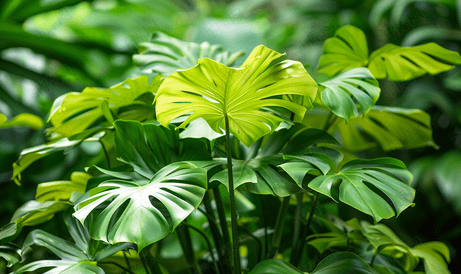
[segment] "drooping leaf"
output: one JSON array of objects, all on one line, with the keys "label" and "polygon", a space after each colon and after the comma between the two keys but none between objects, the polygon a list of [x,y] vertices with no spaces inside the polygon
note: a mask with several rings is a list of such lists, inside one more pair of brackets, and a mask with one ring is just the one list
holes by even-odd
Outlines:
[{"label": "drooping leaf", "polygon": [[[236,188],[242,185],[248,191],[261,194],[269,194],[281,197],[285,197],[300,191],[302,186],[302,182],[307,173],[314,171],[320,174],[326,174],[335,164],[331,158],[335,157],[337,152],[333,149],[317,147],[314,145],[321,144],[337,144],[337,140],[324,131],[316,129],[310,129],[301,124],[296,124],[290,128],[278,130],[267,137],[261,149],[256,148],[252,146],[248,148],[237,141],[233,147],[233,167],[234,187]],[[218,181],[228,187],[228,176],[227,169],[216,173],[210,180],[210,182]],[[214,166],[226,164],[226,159],[222,158],[215,158],[214,161],[209,163]],[[282,171],[288,173],[289,177],[285,176]],[[277,170],[280,166],[281,170]]]},{"label": "drooping leaf", "polygon": [[150,42],[140,43],[139,48],[140,54],[133,55],[133,60],[134,64],[140,67],[144,70],[148,70],[157,73],[168,76],[178,70],[188,69],[196,65],[199,58],[209,58],[230,67],[238,57],[242,56],[245,52],[241,51],[232,54],[230,50],[226,50],[220,45],[210,45],[207,41],[200,44],[192,42],[186,42],[169,36],[160,32],[155,32],[152,37]]},{"label": "drooping leaf", "polygon": [[450,263],[450,253],[448,247],[444,243],[440,242],[428,242],[417,245],[413,248],[411,250],[413,254],[423,259],[425,270],[427,274],[448,274],[452,273],[448,270],[447,262]]},{"label": "drooping leaf", "polygon": [[125,121],[119,120],[114,123],[115,129],[115,147],[120,160],[132,166],[136,172],[149,179],[153,177],[155,173],[165,166],[171,163],[181,161],[200,161],[211,160],[211,156],[208,154],[205,143],[195,139],[179,139],[178,131],[168,129],[158,124],[152,123],[146,123],[142,124],[134,121]]},{"label": "drooping leaf", "polygon": [[87,173],[83,172],[72,172],[70,181],[55,181],[51,182],[41,183],[37,186],[36,200],[39,202],[69,200],[73,192],[84,193],[86,188],[87,182],[92,176]]},{"label": "drooping leaf", "polygon": [[55,152],[60,151],[70,151],[78,145],[85,141],[86,142],[91,142],[98,141],[105,136],[107,128],[101,128],[96,130],[98,131],[91,130],[88,132],[82,132],[85,134],[77,134],[82,136],[79,136],[75,140],[71,137],[72,138],[63,138],[41,145],[26,149],[22,151],[19,158],[13,165],[13,173],[12,178],[17,185],[21,185],[21,172],[34,162]]},{"label": "drooping leaf", "polygon": [[27,113],[22,113],[14,117],[9,121],[7,121],[5,115],[1,114],[0,115],[0,129],[3,128],[8,128],[18,126],[25,126],[35,130],[37,130],[43,127],[44,125],[43,120],[39,117],[33,114]]},{"label": "drooping leaf", "polygon": [[[319,176],[311,181],[308,186],[312,189],[325,195],[337,202],[341,201],[373,217],[376,223],[384,218],[387,219],[399,214],[408,207],[413,205],[415,190],[409,186],[413,177],[401,161],[391,158],[380,158],[372,160],[354,160],[347,163],[343,166],[337,174],[331,174]],[[380,192],[391,201],[390,205],[385,199],[380,196]]]},{"label": "drooping leaf", "polygon": [[22,254],[35,245],[41,246],[49,250],[62,260],[41,260],[33,262],[21,267],[13,273],[17,274],[27,272],[34,271],[41,268],[53,268],[45,273],[73,273],[104,274],[104,271],[96,265],[96,262],[111,256],[122,249],[133,248],[133,244],[124,243],[113,245],[103,242],[99,242],[91,239],[87,231],[78,220],[72,217],[72,208],[65,213],[65,222],[75,243],[72,243],[39,229],[32,231],[26,238],[22,247]]},{"label": "drooping leaf", "polygon": [[293,274],[297,273],[301,274],[306,273],[297,269],[289,263],[282,260],[276,259],[269,259],[261,262],[256,265],[249,273],[250,274]]},{"label": "drooping leaf", "polygon": [[358,28],[351,26],[344,26],[337,31],[334,37],[327,39],[324,45],[324,51],[319,62],[319,72],[332,76],[352,68],[363,67],[367,67],[376,79],[382,79],[387,78],[393,81],[408,81],[421,76],[427,73],[434,75],[452,69],[457,64],[461,64],[461,56],[457,52],[448,50],[434,43],[430,43],[412,47],[403,47],[392,44],[388,44],[381,48],[374,51],[368,57],[367,42],[364,33]]},{"label": "drooping leaf", "polygon": [[319,72],[332,76],[344,71],[354,68],[361,67],[365,67],[368,63],[368,47],[365,35],[361,30],[353,26],[344,26],[336,31],[335,36],[326,40],[323,49],[323,54],[319,61]]},{"label": "drooping leaf", "polygon": [[389,44],[373,52],[370,56],[370,62],[368,67],[377,80],[387,78],[393,81],[408,81],[421,76],[427,73],[434,75],[452,69],[454,64],[461,64],[461,56],[456,52],[448,50],[435,43],[430,43],[412,47],[402,47],[391,44]]},{"label": "drooping leaf", "polygon": [[[136,243],[139,251],[150,244],[162,239],[175,229],[200,203],[205,193],[207,187],[206,170],[201,168],[196,168],[193,164],[185,162],[178,162],[169,165],[158,171],[152,179],[138,180],[127,180],[113,179],[105,181],[96,188],[91,190],[89,198],[79,203],[76,207],[78,211],[73,215],[82,222],[86,220],[89,214],[94,211],[96,207],[109,202],[103,211],[95,217],[91,230],[91,234],[93,238],[113,243],[126,242]],[[144,233],[149,230],[156,233]],[[120,209],[121,215],[115,214]],[[134,228],[133,223],[137,224]]]},{"label": "drooping leaf", "polygon": [[320,262],[311,274],[347,274],[351,273],[362,274],[373,274],[375,273],[369,265],[359,257],[355,254],[350,252],[338,252],[328,256]]},{"label": "drooping leaf", "polygon": [[[81,132],[92,126],[98,119],[104,116],[102,104],[107,101],[109,109],[117,113],[122,107],[134,106],[143,107],[134,112],[137,114],[130,113],[134,111],[128,111],[124,114],[130,117],[134,115],[136,119],[145,119],[154,117],[154,113],[150,104],[161,82],[161,77],[159,76],[153,79],[150,84],[147,76],[142,76],[132,79],[128,79],[121,83],[113,86],[108,89],[100,89],[92,87],[87,87],[80,93],[71,93],[63,95],[54,101],[50,116],[50,120],[54,127],[48,131],[55,132],[65,137],[68,137]],[[151,95],[147,103],[141,97],[145,94]],[[122,118],[123,114],[118,116]]]},{"label": "drooping leaf", "polygon": [[7,267],[11,267],[15,264],[19,262],[21,260],[21,256],[19,253],[20,249],[12,245],[0,245],[0,258],[3,258],[7,263]]},{"label": "drooping leaf", "polygon": [[[328,132],[331,134],[338,132],[345,148],[351,151],[360,151],[372,148],[378,146],[385,151],[400,149],[407,149],[418,148],[428,146],[437,147],[432,138],[431,118],[426,112],[416,109],[409,109],[392,107],[374,106],[365,117],[359,117],[348,120],[336,119],[334,123],[329,127]],[[318,128],[324,125],[328,116],[327,112],[315,110],[307,113],[303,122],[304,124]]]},{"label": "drooping leaf", "polygon": [[381,91],[378,83],[368,69],[364,68],[355,68],[346,71],[335,77],[325,82],[319,84],[325,88],[321,92],[321,99],[334,114],[347,120],[358,116],[359,114],[356,104],[360,105],[360,111],[365,115],[374,105],[378,99]]},{"label": "drooping leaf", "polygon": [[15,222],[21,224],[21,226],[34,226],[49,220],[53,217],[55,213],[62,211],[69,207],[71,204],[68,202],[62,201],[49,201],[41,203],[37,201],[32,200],[27,202],[18,208],[13,215],[11,222]]},{"label": "drooping leaf", "polygon": [[157,119],[165,126],[175,118],[187,114],[191,114],[179,127],[183,128],[192,121],[200,117],[206,120],[213,130],[221,134],[225,126],[225,118],[229,120],[230,132],[248,147],[261,137],[275,130],[283,119],[265,110],[269,107],[281,107],[293,112],[300,117],[304,116],[305,108],[292,102],[273,98],[280,95],[289,94],[304,96],[312,102],[316,96],[317,85],[299,62],[286,60],[269,67],[272,62],[278,59],[283,55],[262,46],[257,46],[252,52],[240,69],[231,68],[207,58],[200,59],[197,65],[190,69],[173,73],[161,85],[156,97],[156,107]]}]

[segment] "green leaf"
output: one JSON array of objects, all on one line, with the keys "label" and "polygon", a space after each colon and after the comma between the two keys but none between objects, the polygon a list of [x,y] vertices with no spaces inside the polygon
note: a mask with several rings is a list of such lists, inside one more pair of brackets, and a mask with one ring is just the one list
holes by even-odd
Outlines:
[{"label": "green leaf", "polygon": [[297,273],[301,274],[306,273],[297,269],[289,263],[282,260],[274,259],[269,259],[261,262],[256,265],[249,273],[250,274],[292,274]]},{"label": "green leaf", "polygon": [[54,201],[65,200],[69,200],[73,192],[84,193],[86,188],[87,182],[92,176],[84,172],[72,172],[70,181],[55,181],[51,182],[41,183],[37,186],[36,200],[39,202]]},{"label": "green leaf", "polygon": [[208,154],[205,143],[194,139],[186,139],[180,140],[178,131],[168,129],[158,124],[152,123],[146,123],[142,124],[134,121],[125,121],[119,120],[114,123],[115,129],[115,146],[120,160],[132,166],[136,172],[149,179],[153,177],[155,173],[165,166],[171,163],[181,161],[202,161],[211,160],[211,156]]},{"label": "green leaf", "polygon": [[53,273],[70,274],[74,273],[85,274],[103,274],[105,273],[102,269],[97,266],[95,262],[84,261],[78,262],[71,261],[45,260],[37,261],[28,264],[13,272],[12,274],[19,274],[34,271],[41,268],[48,268],[53,267],[52,272],[46,272],[49,273]]},{"label": "green leaf", "polygon": [[364,33],[359,29],[353,26],[344,26],[336,31],[335,36],[326,40],[323,49],[323,54],[320,58],[318,71],[326,74],[330,76],[333,76],[339,73],[353,68],[364,67],[368,64],[368,50],[367,41]]},{"label": "green leaf", "polygon": [[[324,131],[316,129],[308,128],[301,124],[296,124],[288,129],[282,129],[269,135],[261,149],[251,147],[249,148],[237,142],[232,154],[235,158],[233,161],[233,167],[234,187],[236,188],[244,184],[244,188],[249,191],[260,194],[269,194],[281,197],[285,197],[297,192],[301,191],[303,179],[309,171],[314,171],[318,174],[326,174],[335,163],[328,156],[328,151],[319,150],[315,145],[320,144],[337,144],[336,139]],[[216,181],[220,182],[228,187],[228,177],[227,168],[217,173],[210,179],[210,183]],[[224,165],[227,161],[223,158],[216,158],[210,164],[214,166],[219,165]],[[278,166],[283,171],[288,172],[289,177],[278,171]],[[333,148],[332,151],[336,152]]]},{"label": "green leaf", "polygon": [[[331,134],[338,132],[344,147],[351,151],[360,151],[369,149],[378,146],[385,151],[389,151],[399,149],[410,149],[428,146],[437,147],[432,138],[431,120],[429,114],[419,109],[409,109],[392,107],[374,106],[365,117],[359,117],[348,120],[336,119],[334,123],[329,127],[328,132]],[[322,127],[326,121],[328,113],[315,110],[312,112],[307,112],[303,123],[309,126]]]},{"label": "green leaf", "polygon": [[224,136],[224,134],[215,132],[207,123],[203,118],[198,118],[190,123],[185,130],[180,133],[180,137],[183,138],[205,138],[210,141],[212,141],[220,137]]},{"label": "green leaf", "polygon": [[[103,211],[97,215],[92,224],[91,234],[93,238],[111,243],[126,242],[136,243],[139,250],[163,238],[175,229],[192,211],[198,207],[205,193],[207,186],[206,169],[196,168],[193,164],[185,162],[179,162],[168,165],[156,173],[151,180],[121,180],[113,179],[105,181],[96,188],[91,190],[89,198],[79,203],[76,207],[78,211],[73,215],[83,223],[96,208],[104,203],[109,202]],[[145,233],[145,231],[155,231],[155,233]],[[137,224],[134,230],[133,223]],[[119,215],[116,211],[120,210]]]},{"label": "green leaf", "polygon": [[40,224],[53,218],[54,214],[64,210],[70,206],[69,202],[48,201],[41,203],[37,201],[32,200],[27,202],[18,208],[13,215],[11,222],[15,222],[21,224],[21,226],[34,226]]},{"label": "green leaf", "polygon": [[229,121],[230,132],[248,147],[261,137],[275,130],[283,119],[267,111],[267,107],[281,107],[293,112],[299,117],[304,117],[305,108],[292,102],[273,98],[278,95],[291,94],[308,97],[311,103],[316,96],[317,85],[304,68],[301,63],[288,60],[279,62],[269,68],[272,62],[284,56],[263,46],[258,46],[252,52],[240,69],[234,69],[207,58],[200,59],[197,65],[190,69],[173,73],[161,85],[156,97],[156,107],[157,119],[165,126],[174,119],[185,114],[191,114],[179,127],[183,128],[192,121],[200,117],[206,120],[214,131],[222,133],[226,117]]},{"label": "green leaf", "polygon": [[30,128],[36,130],[43,128],[44,124],[42,119],[39,117],[33,114],[27,113],[22,113],[14,117],[9,121],[6,120],[6,116],[2,114],[0,114],[0,128],[9,128],[17,126],[25,126]]},{"label": "green leaf", "polygon": [[456,52],[445,49],[434,42],[422,45],[411,47],[402,47],[391,44],[389,44],[373,52],[370,56],[370,62],[368,67],[377,80],[387,78],[393,81],[408,81],[421,76],[427,73],[434,75],[454,68],[453,64],[461,64],[461,56]]},{"label": "green leaf", "polygon": [[[150,84],[147,76],[142,76],[132,79],[128,79],[121,83],[113,86],[108,89],[100,89],[92,87],[85,88],[81,93],[72,92],[64,95],[55,100],[50,116],[50,120],[54,127],[49,130],[49,132],[56,132],[63,136],[68,137],[81,132],[92,126],[104,115],[103,110],[103,103],[107,101],[109,109],[117,113],[122,108],[134,105],[139,105],[145,108],[138,110],[137,119],[153,118],[153,110],[149,110],[151,101],[145,103],[140,97],[145,94],[150,94],[152,98],[157,91],[161,81],[161,76],[156,77]],[[123,118],[122,114],[118,114],[120,118]],[[133,116],[132,112],[127,114]]]},{"label": "green leaf", "polygon": [[380,96],[381,91],[378,83],[368,69],[364,68],[355,68],[346,71],[335,77],[325,82],[319,84],[325,88],[321,92],[321,99],[334,114],[347,120],[358,116],[359,114],[356,104],[360,104],[360,110],[364,116],[373,107]]},{"label": "green leaf", "polygon": [[19,262],[21,259],[21,257],[19,253],[20,250],[14,246],[12,245],[0,245],[0,258],[3,258],[7,263],[7,267],[11,267],[15,264]]},{"label": "green leaf", "polygon": [[452,273],[448,269],[447,262],[450,262],[450,255],[448,247],[444,243],[438,242],[429,242],[417,245],[413,248],[411,250],[413,254],[423,259],[424,263],[425,270],[427,274],[448,274]]},{"label": "green leaf", "polygon": [[23,150],[20,155],[19,159],[13,164],[13,173],[12,178],[17,185],[21,185],[21,172],[34,162],[55,152],[60,151],[70,151],[78,145],[85,141],[86,142],[90,142],[99,141],[105,134],[106,128],[102,128],[95,130],[91,130],[87,133],[83,134],[79,134],[79,138],[75,140],[71,137],[70,139],[66,138],[62,138],[48,143]]},{"label": "green leaf", "polygon": [[140,43],[139,49],[140,54],[133,55],[133,60],[134,64],[140,67],[144,70],[147,70],[167,76],[178,70],[188,69],[196,65],[199,58],[209,58],[230,67],[238,57],[242,56],[245,52],[241,51],[232,54],[230,50],[226,50],[220,45],[210,45],[207,41],[200,44],[192,42],[186,42],[169,36],[160,32],[155,32],[150,42]]},{"label": "green leaf", "polygon": [[[409,186],[412,180],[412,176],[401,161],[391,158],[381,158],[370,160],[354,160],[347,163],[343,166],[337,174],[333,174],[318,176],[307,185],[312,189],[325,195],[337,202],[341,201],[373,217],[376,223],[384,218],[387,219],[399,214],[408,207],[413,205],[415,190]],[[390,204],[380,195],[384,195],[392,202]]]},{"label": "green leaf", "polygon": [[328,256],[320,262],[314,270],[309,274],[347,274],[351,273],[360,274],[374,274],[374,272],[368,264],[355,254],[350,252],[338,252]]},{"label": "green leaf", "polygon": [[324,50],[319,62],[319,72],[332,76],[352,68],[363,67],[367,66],[370,71],[376,79],[382,79],[387,78],[393,81],[408,81],[421,76],[427,73],[434,75],[452,69],[454,64],[461,64],[461,56],[457,52],[448,50],[435,43],[430,43],[412,47],[402,47],[392,44],[388,44],[368,55],[367,43],[365,35],[360,29],[352,26],[344,26],[337,31],[334,37],[327,39],[324,45]]}]

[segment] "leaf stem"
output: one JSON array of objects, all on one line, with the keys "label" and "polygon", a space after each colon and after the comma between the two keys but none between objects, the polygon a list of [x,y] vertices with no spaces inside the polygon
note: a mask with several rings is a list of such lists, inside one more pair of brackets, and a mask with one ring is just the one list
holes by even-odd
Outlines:
[{"label": "leaf stem", "polygon": [[115,262],[97,262],[97,264],[112,264],[118,267],[126,272],[130,273],[131,274],[135,274],[134,272],[127,268],[126,268],[119,264]]},{"label": "leaf stem", "polygon": [[221,194],[218,187],[214,187],[216,188],[213,188],[213,192],[216,204],[216,206],[220,223],[220,225],[224,241],[225,246],[230,247],[226,249],[227,254],[229,254],[231,245],[231,240],[229,230],[227,223],[227,219],[225,214],[225,210]]},{"label": "leaf stem", "polygon": [[182,224],[198,233],[203,237],[207,244],[210,254],[211,260],[212,258],[213,265],[215,269],[216,273],[220,273],[218,268],[216,260],[214,256],[213,249],[211,243],[206,234],[197,228],[187,223],[183,222]]},{"label": "leaf stem", "polygon": [[229,124],[228,116],[225,114],[225,120],[226,142],[227,162],[229,189],[230,208],[231,216],[232,231],[233,253],[234,269],[233,273],[239,274],[241,273],[240,266],[239,242],[238,229],[236,208],[235,204],[234,191],[233,175],[232,166],[232,156],[230,139]]},{"label": "leaf stem", "polygon": [[[180,243],[184,255],[189,266],[190,270],[195,269],[195,273],[201,274],[202,272],[198,263],[197,262],[193,248],[192,243],[191,237],[188,229],[184,226],[177,226],[176,230]],[[187,224],[184,221],[183,224]]]},{"label": "leaf stem", "polygon": [[259,246],[258,253],[258,261],[261,261],[262,259],[262,244],[261,240],[254,235],[249,231],[249,229],[244,226],[239,226],[239,228],[241,228],[252,238],[258,243],[258,248]]},{"label": "leaf stem", "polygon": [[107,169],[110,169],[111,165],[110,163],[110,159],[108,153],[104,144],[102,141],[103,140],[99,140],[100,143],[105,156],[107,165]]},{"label": "leaf stem", "polygon": [[268,254],[267,258],[271,259],[275,257],[278,252],[280,245],[282,237],[285,221],[286,214],[288,209],[290,198],[290,196],[286,197],[284,197],[280,207],[276,222],[274,233],[271,242],[271,247]]},{"label": "leaf stem", "polygon": [[128,258],[125,251],[123,251],[124,258],[128,269],[131,270],[131,266]]},{"label": "leaf stem", "polygon": [[318,202],[319,194],[320,193],[316,192],[314,198],[314,200],[311,206],[308,218],[306,223],[301,229],[301,235],[297,243],[297,246],[295,250],[293,250],[291,256],[290,261],[294,266],[298,266],[299,263],[301,258],[305,243],[305,239],[307,238],[309,232],[309,228],[313,218],[313,216],[315,212],[316,206]]},{"label": "leaf stem", "polygon": [[293,234],[292,251],[295,250],[299,236],[301,227],[302,219],[302,205],[304,192],[302,192],[296,194],[297,204],[294,217],[294,225]]},{"label": "leaf stem", "polygon": [[269,252],[269,248],[268,243],[269,245],[268,235],[267,224],[267,220],[265,212],[265,207],[262,195],[257,195],[260,197],[261,209],[262,212],[261,213],[263,221],[264,229],[264,254],[266,254]]}]

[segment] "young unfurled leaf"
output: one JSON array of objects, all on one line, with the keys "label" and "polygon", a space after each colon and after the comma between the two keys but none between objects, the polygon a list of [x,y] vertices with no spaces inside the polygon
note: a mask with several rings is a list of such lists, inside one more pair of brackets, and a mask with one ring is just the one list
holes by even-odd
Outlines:
[{"label": "young unfurled leaf", "polygon": [[359,114],[356,104],[360,104],[360,111],[365,115],[374,105],[378,99],[381,91],[378,82],[373,76],[367,68],[355,68],[346,71],[335,77],[325,82],[319,84],[325,88],[321,92],[321,99],[333,113],[347,120],[358,116]]},{"label": "young unfurled leaf", "polygon": [[225,50],[221,45],[210,45],[207,41],[200,44],[192,42],[186,42],[169,36],[160,32],[155,32],[150,42],[140,43],[139,48],[140,54],[133,55],[133,60],[134,64],[140,67],[144,70],[148,70],[157,73],[168,76],[178,70],[188,69],[196,65],[199,58],[209,58],[230,67],[238,57],[242,56],[245,52],[241,51],[232,54],[229,50]]},{"label": "young unfurled leaf", "polygon": [[368,56],[367,42],[364,33],[359,29],[353,26],[344,26],[337,31],[334,37],[327,39],[324,45],[324,51],[319,63],[319,72],[333,76],[339,73],[352,68],[368,66],[370,71],[376,79],[382,79],[387,78],[393,81],[408,81],[421,76],[427,73],[434,75],[452,69],[454,65],[461,64],[461,56],[457,52],[448,50],[434,43],[430,43],[412,47],[402,47],[392,44],[388,44],[381,48],[373,52]]},{"label": "young unfurled leaf", "polygon": [[39,117],[35,115],[28,113],[22,113],[14,117],[9,121],[7,121],[6,116],[0,113],[0,129],[3,128],[8,128],[18,126],[25,126],[35,130],[41,129],[44,125],[44,124],[43,120]]},{"label": "young unfurled leaf", "polygon": [[293,94],[307,97],[310,104],[316,97],[317,85],[304,68],[301,63],[289,60],[281,61],[270,67],[271,63],[283,55],[263,46],[257,46],[239,69],[231,68],[207,58],[200,59],[197,65],[190,69],[173,73],[161,84],[156,97],[156,107],[157,119],[165,126],[174,119],[182,115],[191,114],[179,127],[183,128],[192,121],[200,117],[206,120],[214,131],[221,133],[225,126],[225,118],[229,121],[230,132],[248,147],[261,137],[275,130],[283,119],[268,111],[268,107],[280,107],[291,111],[300,117],[304,117],[305,107],[292,102],[275,98],[285,94]]},{"label": "young unfurled leaf", "polygon": [[[412,179],[412,175],[401,161],[391,158],[381,158],[370,160],[354,160],[347,163],[343,166],[337,174],[331,174],[319,176],[312,180],[308,186],[312,189],[325,195],[336,201],[341,201],[373,217],[376,223],[384,218],[387,219],[399,214],[408,207],[413,205],[415,191],[410,185]],[[390,205],[379,193],[383,193],[391,202]]]}]

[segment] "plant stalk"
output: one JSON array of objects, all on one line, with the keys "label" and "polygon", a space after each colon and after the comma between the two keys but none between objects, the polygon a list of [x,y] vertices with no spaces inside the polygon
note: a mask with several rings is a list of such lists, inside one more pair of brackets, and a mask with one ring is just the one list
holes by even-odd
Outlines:
[{"label": "plant stalk", "polygon": [[[201,274],[202,272],[199,265],[198,265],[192,245],[191,237],[188,229],[184,226],[178,226],[176,229],[177,233],[183,253],[189,266],[191,273],[193,269],[195,274],[196,273]],[[183,224],[187,224],[184,221]]]},{"label": "plant stalk", "polygon": [[236,208],[235,204],[234,191],[233,175],[232,164],[232,156],[230,139],[229,124],[228,116],[225,114],[225,121],[226,141],[227,163],[228,174],[229,188],[230,210],[231,215],[233,251],[234,270],[233,273],[237,274],[241,274],[240,265],[239,242],[238,229]]},{"label": "plant stalk", "polygon": [[267,258],[270,259],[274,258],[278,252],[280,245],[282,237],[285,221],[286,214],[288,209],[290,198],[290,196],[286,197],[284,197],[280,207],[276,222],[276,224],[273,236],[271,242],[271,247],[268,254]]},{"label": "plant stalk", "polygon": [[295,250],[299,237],[302,221],[302,210],[303,194],[305,193],[301,192],[303,193],[298,193],[295,195],[297,200],[297,204],[294,217],[294,225],[293,234],[292,251]]},{"label": "plant stalk", "polygon": [[295,250],[292,250],[290,261],[294,266],[298,266],[298,265],[300,261],[301,257],[307,237],[309,232],[309,228],[313,218],[318,200],[319,196],[319,192],[316,192],[314,198],[313,204],[312,204],[306,224],[301,228],[301,235],[297,243]]},{"label": "plant stalk", "polygon": [[211,243],[206,234],[199,229],[189,224],[184,222],[183,225],[190,229],[194,230],[202,236],[206,242],[207,246],[208,247],[215,271],[215,272],[219,274],[220,273],[217,264],[216,260],[213,253],[213,249]]}]

